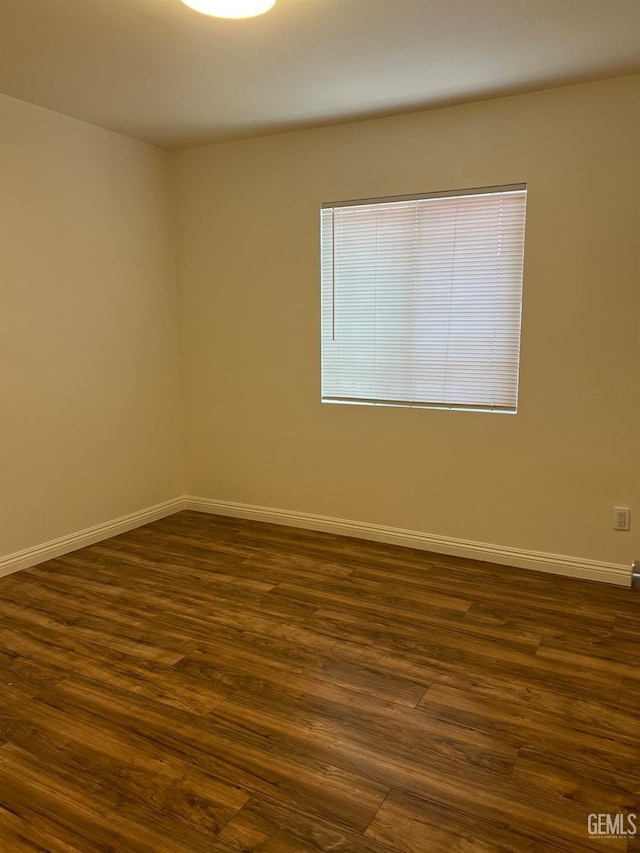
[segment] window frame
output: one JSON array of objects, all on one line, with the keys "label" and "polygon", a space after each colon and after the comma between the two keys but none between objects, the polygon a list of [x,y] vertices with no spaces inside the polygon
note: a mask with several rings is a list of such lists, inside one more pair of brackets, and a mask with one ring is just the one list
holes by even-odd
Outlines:
[{"label": "window frame", "polygon": [[[522,320],[528,187],[526,182],[502,185],[423,193],[345,200],[337,202],[324,202],[321,208],[321,402],[331,404],[354,405],[452,410],[517,414],[519,390],[522,332]],[[325,217],[328,211],[332,211],[331,262],[332,340],[335,340],[336,284],[335,268],[336,264],[335,212],[355,207],[371,207],[377,205],[392,205],[413,202],[443,201],[473,197],[501,196],[500,200],[509,195],[523,198],[520,227],[515,246],[521,245],[519,260],[519,273],[511,276],[511,287],[517,289],[517,320],[511,320],[511,336],[516,329],[516,345],[511,347],[515,355],[515,369],[511,386],[513,397],[513,405],[460,402],[433,399],[429,400],[399,399],[361,396],[333,395],[325,391],[325,383],[327,324],[325,305],[327,294]],[[496,366],[499,361],[496,354],[492,368],[495,376]],[[410,315],[412,324],[417,323],[414,309]],[[502,222],[497,232],[502,239]],[[451,250],[455,254],[455,237]],[[499,280],[495,286],[499,292],[500,286]],[[496,330],[500,323],[495,319]],[[497,330],[494,339],[498,340]]]}]

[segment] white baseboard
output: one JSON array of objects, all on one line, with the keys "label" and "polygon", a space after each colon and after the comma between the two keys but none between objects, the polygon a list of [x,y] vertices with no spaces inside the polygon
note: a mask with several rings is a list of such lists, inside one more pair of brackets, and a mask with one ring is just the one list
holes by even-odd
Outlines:
[{"label": "white baseboard", "polygon": [[185,497],[178,497],[127,515],[45,543],[0,558],[0,577],[40,563],[128,531],[185,509]]},{"label": "white baseboard", "polygon": [[625,565],[598,561],[582,558],[521,549],[429,534],[422,532],[312,514],[190,496],[182,496],[130,514],[7,556],[0,558],[0,577],[43,562],[125,532],[186,509],[213,514],[267,522],[377,541],[439,553],[557,574],[565,576],[628,586],[631,582],[631,569]]},{"label": "white baseboard", "polygon": [[185,500],[186,509],[215,514],[304,528],[404,546],[444,554],[479,560],[566,576],[627,586],[631,584],[631,570],[628,566],[563,555],[521,549],[429,534],[421,532],[305,513],[237,503],[187,496]]}]

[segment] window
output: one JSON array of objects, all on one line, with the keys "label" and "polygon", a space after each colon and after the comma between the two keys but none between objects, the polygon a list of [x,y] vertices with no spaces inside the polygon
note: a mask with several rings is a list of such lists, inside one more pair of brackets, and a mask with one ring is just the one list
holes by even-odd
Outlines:
[{"label": "window", "polygon": [[322,402],[467,409],[515,412],[517,407],[526,195],[526,184],[428,195],[323,204],[321,219],[322,279]]}]

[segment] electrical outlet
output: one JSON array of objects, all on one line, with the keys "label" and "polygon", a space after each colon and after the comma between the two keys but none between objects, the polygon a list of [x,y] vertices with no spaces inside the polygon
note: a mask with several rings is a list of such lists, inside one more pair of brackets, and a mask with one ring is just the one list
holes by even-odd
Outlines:
[{"label": "electrical outlet", "polygon": [[619,530],[628,531],[630,528],[630,509],[627,507],[614,507],[614,523],[613,525],[615,530]]}]

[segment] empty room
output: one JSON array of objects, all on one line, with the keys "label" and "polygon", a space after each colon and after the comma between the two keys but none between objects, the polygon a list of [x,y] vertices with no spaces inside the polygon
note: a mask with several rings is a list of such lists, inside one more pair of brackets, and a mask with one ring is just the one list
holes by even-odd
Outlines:
[{"label": "empty room", "polygon": [[528,853],[640,850],[640,1],[622,0],[0,0],[0,853]]}]

